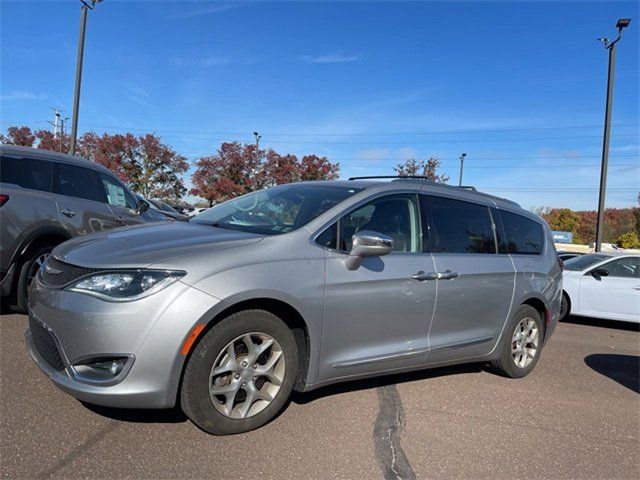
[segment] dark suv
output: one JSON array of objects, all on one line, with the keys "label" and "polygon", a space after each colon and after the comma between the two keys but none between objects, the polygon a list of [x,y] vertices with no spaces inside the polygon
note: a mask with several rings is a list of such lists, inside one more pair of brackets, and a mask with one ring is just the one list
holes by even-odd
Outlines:
[{"label": "dark suv", "polygon": [[134,196],[112,172],[102,166],[83,159],[64,154],[23,147],[0,145],[0,289],[3,302],[15,303],[18,310],[26,311],[27,287],[43,260],[55,246],[72,237],[121,226],[131,225],[158,220],[147,213],[148,204],[136,201]]}]

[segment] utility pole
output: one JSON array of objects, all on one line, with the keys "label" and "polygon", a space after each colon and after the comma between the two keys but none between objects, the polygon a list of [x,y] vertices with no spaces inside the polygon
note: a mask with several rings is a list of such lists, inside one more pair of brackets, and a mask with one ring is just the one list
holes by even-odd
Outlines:
[{"label": "utility pole", "polygon": [[467,154],[466,153],[462,153],[459,158],[460,162],[459,181],[459,186],[462,186],[463,172],[463,166],[465,158]]},{"label": "utility pole", "polygon": [[60,114],[61,112],[57,109],[53,107],[50,108],[54,111],[54,120],[52,121],[48,121],[46,122],[53,126],[53,132],[54,138],[58,138],[59,133],[60,121]]},{"label": "utility pole", "polygon": [[69,119],[69,117],[65,117],[64,119],[60,118],[60,129],[61,133],[59,141],[59,151],[63,153],[63,145],[65,134],[65,124]]},{"label": "utility pole", "polygon": [[616,25],[618,32],[617,36],[612,42],[607,38],[599,38],[609,53],[605,115],[603,141],[601,170],[596,230],[595,252],[600,252],[603,235],[606,188],[610,134],[614,77],[615,55],[615,46],[621,38],[622,30],[629,25],[631,19],[619,19]]},{"label": "utility pole", "polygon": [[70,154],[74,155],[75,153],[77,134],[80,94],[82,73],[83,55],[84,48],[85,32],[87,13],[89,9],[93,10],[96,4],[103,0],[81,0],[82,5],[81,10],[81,16],[79,37],[76,70],[73,111],[72,116],[72,130],[70,142]]}]

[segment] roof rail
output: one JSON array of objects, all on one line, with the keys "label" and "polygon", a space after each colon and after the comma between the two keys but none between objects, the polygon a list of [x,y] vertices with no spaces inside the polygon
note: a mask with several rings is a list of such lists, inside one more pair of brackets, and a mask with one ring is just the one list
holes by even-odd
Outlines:
[{"label": "roof rail", "polygon": [[[428,181],[432,183],[438,183],[433,181],[430,177],[422,175],[385,175],[381,176],[367,176],[349,177],[348,180],[350,181],[355,180],[378,179],[414,179]],[[446,184],[438,184],[448,187],[459,188],[476,192],[478,190],[473,186],[458,186]]]},{"label": "roof rail", "polygon": [[349,177],[348,180],[350,181],[354,180],[377,179],[418,179],[422,180],[433,181],[429,177],[422,175],[384,175],[380,176],[367,176]]}]

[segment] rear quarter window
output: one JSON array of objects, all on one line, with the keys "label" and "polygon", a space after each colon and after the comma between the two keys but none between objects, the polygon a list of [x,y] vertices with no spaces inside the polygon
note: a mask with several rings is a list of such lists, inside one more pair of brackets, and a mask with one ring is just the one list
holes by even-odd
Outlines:
[{"label": "rear quarter window", "polygon": [[0,182],[15,184],[28,189],[50,192],[51,190],[53,167],[52,163],[44,160],[29,158],[25,158],[2,156],[0,159]]},{"label": "rear quarter window", "polygon": [[500,215],[503,225],[504,233],[499,245],[500,252],[514,254],[542,254],[544,247],[544,231],[541,224],[533,220],[517,214],[501,210]]}]

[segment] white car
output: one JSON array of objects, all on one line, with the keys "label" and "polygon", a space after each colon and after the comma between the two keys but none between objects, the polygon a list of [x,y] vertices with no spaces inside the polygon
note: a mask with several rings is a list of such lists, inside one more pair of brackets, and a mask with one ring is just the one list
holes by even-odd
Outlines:
[{"label": "white car", "polygon": [[563,282],[563,293],[561,315],[564,319],[568,314],[640,323],[640,254],[604,252],[588,254],[570,259],[564,263]]}]

